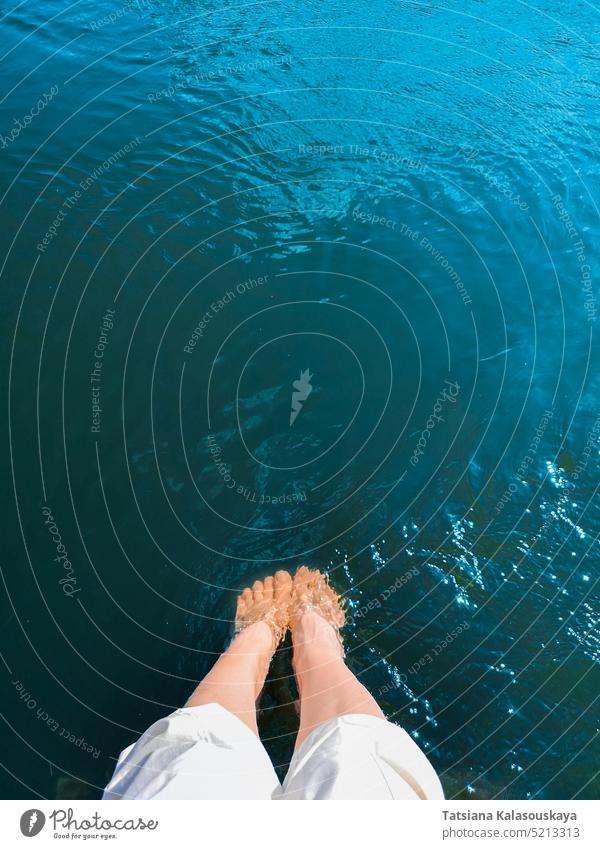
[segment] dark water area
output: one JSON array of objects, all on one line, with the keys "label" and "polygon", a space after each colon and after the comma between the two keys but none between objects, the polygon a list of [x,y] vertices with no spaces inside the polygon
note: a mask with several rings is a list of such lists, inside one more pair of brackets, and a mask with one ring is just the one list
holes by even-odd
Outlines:
[{"label": "dark water area", "polygon": [[[99,798],[119,752],[157,719],[181,704],[230,639],[236,594],[258,577],[305,563],[325,569],[347,603],[347,662],[387,712],[420,743],[439,772],[448,798],[598,798],[600,792],[599,455],[600,421],[597,325],[599,301],[598,161],[600,34],[596,9],[587,3],[425,2],[320,3],[58,2],[3,7],[0,116],[2,388],[4,539],[2,562],[2,795],[8,798]],[[274,762],[284,775],[297,727],[288,643],[278,653],[261,705],[260,730]],[[312,386],[290,425],[294,381]]]}]

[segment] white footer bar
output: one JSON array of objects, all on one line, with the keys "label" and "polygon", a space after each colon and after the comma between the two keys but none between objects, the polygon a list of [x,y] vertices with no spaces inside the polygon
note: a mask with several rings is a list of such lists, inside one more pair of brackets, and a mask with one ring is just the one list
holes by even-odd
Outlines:
[{"label": "white footer bar", "polygon": [[520,849],[531,846],[588,849],[600,847],[600,803],[592,801],[522,802],[303,802],[151,801],[111,802],[26,800],[22,801],[0,801],[0,844],[4,847],[78,844],[89,846],[157,846],[176,849],[177,841],[187,846],[232,849],[251,847],[275,849],[410,849],[498,847]]}]

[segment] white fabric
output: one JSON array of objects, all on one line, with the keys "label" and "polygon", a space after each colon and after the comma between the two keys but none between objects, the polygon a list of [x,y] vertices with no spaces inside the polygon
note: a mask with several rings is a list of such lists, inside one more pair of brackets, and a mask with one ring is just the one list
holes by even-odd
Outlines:
[{"label": "white fabric", "polygon": [[437,774],[420,748],[402,728],[386,720],[363,714],[352,714],[339,717],[320,726],[310,734],[294,754],[282,788],[282,797],[289,799],[402,799],[406,800],[427,799],[444,799],[443,791]]},{"label": "white fabric", "polygon": [[437,774],[419,747],[403,729],[383,719],[360,714],[346,715],[325,723],[312,732],[295,753],[282,788],[263,744],[242,721],[217,704],[179,709],[151,726],[139,740],[121,753],[113,776],[104,793],[105,799],[443,799],[443,792]]}]

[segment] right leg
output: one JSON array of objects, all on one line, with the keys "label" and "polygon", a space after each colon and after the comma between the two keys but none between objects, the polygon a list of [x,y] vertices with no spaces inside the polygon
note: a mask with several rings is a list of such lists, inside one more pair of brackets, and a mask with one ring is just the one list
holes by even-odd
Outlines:
[{"label": "right leg", "polygon": [[385,720],[384,715],[374,699],[344,663],[339,630],[344,624],[345,616],[338,596],[321,573],[301,566],[294,579],[293,601],[290,611],[290,622],[294,651],[293,663],[300,696],[300,727],[295,748],[300,746],[312,730],[328,721],[347,714],[364,714]]},{"label": "right leg", "polygon": [[283,799],[443,799],[443,790],[435,771],[415,741],[400,727],[387,721],[376,701],[350,671],[343,660],[339,631],[345,620],[339,597],[321,573],[302,567],[295,576],[290,615],[294,652],[293,662],[300,695],[300,725],[295,751],[283,788]]},{"label": "right leg", "polygon": [[344,663],[340,643],[334,628],[314,610],[309,610],[301,616],[292,632],[294,652],[294,669],[299,689],[301,709],[300,716],[300,726],[296,742],[297,749],[310,733],[321,724],[344,714],[365,714],[385,719],[383,713],[375,700]]}]

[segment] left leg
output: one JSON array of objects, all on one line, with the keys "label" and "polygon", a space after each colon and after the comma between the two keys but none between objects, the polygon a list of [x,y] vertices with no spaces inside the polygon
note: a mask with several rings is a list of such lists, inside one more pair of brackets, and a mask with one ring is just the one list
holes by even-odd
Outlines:
[{"label": "left leg", "polygon": [[262,689],[272,656],[281,636],[280,632],[287,623],[287,612],[292,586],[291,576],[287,572],[279,571],[275,576],[266,578],[264,582],[256,581],[251,589],[246,589],[239,599],[236,617],[236,628],[239,632],[230,646],[198,686],[186,703],[185,707],[193,707],[210,704],[219,704],[242,721],[258,736],[256,717],[256,701]]},{"label": "left leg", "polygon": [[238,600],[236,619],[237,637],[192,694],[185,707],[154,723],[137,741],[122,752],[103,797],[110,799],[269,799],[281,788],[272,764],[258,737],[255,704],[263,685],[271,657],[287,626],[292,581],[289,573],[279,572],[276,576],[245,590]]},{"label": "left leg", "polygon": [[263,686],[271,657],[273,637],[269,626],[262,622],[257,622],[236,636],[232,644],[198,686],[186,703],[185,708],[217,703],[244,722],[258,736],[256,718],[256,701]]}]

